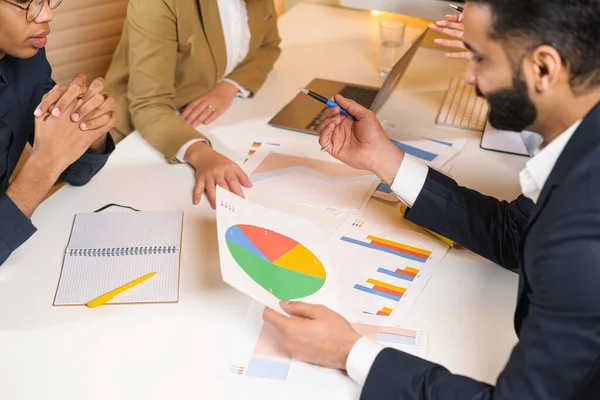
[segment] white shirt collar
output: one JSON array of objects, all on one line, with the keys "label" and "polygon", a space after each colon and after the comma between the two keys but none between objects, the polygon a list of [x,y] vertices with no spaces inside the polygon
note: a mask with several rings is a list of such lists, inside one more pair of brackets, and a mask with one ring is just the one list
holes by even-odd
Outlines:
[{"label": "white shirt collar", "polygon": [[535,202],[538,200],[542,190],[552,170],[570,139],[583,120],[579,120],[542,149],[538,148],[535,152],[533,157],[527,162],[525,167],[520,173],[520,182],[523,194]]}]

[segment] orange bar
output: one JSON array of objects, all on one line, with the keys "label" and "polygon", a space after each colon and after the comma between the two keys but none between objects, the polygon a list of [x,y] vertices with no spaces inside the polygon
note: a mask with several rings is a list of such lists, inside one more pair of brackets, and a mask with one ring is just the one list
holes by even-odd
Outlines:
[{"label": "orange bar", "polygon": [[393,290],[378,286],[374,286],[373,289],[376,290],[392,295],[397,296],[401,298],[403,295],[404,294]]},{"label": "orange bar", "polygon": [[368,279],[367,282],[368,283],[381,287],[383,287],[392,290],[396,292],[403,293],[407,290],[406,289],[401,287],[389,284],[378,280],[372,279]]},{"label": "orange bar", "polygon": [[404,249],[393,246],[388,244],[375,241],[374,241],[369,242],[373,245],[384,248],[396,251],[405,254],[414,256],[424,260],[427,260],[428,256],[425,256],[424,254]]},{"label": "orange bar", "polygon": [[408,272],[411,272],[417,274],[421,271],[418,269],[412,268],[407,266],[404,270]]},{"label": "orange bar", "polygon": [[424,249],[406,245],[396,242],[381,238],[370,235],[366,239],[391,246],[397,249],[400,249],[417,253],[425,257],[429,257],[432,252]]}]

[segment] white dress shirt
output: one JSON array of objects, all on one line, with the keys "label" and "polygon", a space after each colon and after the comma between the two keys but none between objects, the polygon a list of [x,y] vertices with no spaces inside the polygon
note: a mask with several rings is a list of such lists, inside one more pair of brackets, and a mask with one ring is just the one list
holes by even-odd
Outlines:
[{"label": "white dress shirt", "polygon": [[[537,202],[542,189],[562,152],[572,136],[582,122],[580,119],[546,146],[536,150],[533,157],[527,162],[525,167],[520,173],[520,182],[523,195]],[[390,189],[405,203],[410,207],[414,205],[425,183],[428,172],[428,167],[406,155]],[[385,347],[375,342],[363,337],[356,342],[349,355],[346,363],[346,367],[349,377],[362,386],[366,381],[370,370],[376,358]]]},{"label": "white dress shirt", "polygon": [[[217,0],[225,42],[227,59],[225,72],[222,81],[226,81],[232,84],[238,88],[238,95],[243,98],[250,97],[250,92],[234,81],[226,78],[248,55],[251,35],[248,18],[247,6],[245,0]],[[176,159],[181,162],[184,162],[184,157],[187,150],[190,146],[199,141],[207,142],[202,139],[195,139],[189,141],[182,146],[176,155]]]}]

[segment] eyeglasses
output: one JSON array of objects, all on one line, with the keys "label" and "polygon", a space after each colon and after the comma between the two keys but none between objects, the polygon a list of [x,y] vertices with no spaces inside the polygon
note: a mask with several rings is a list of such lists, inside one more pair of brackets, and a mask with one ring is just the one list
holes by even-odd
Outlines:
[{"label": "eyeglasses", "polygon": [[3,0],[6,2],[22,10],[26,11],[26,18],[28,22],[33,22],[41,13],[46,2],[47,1],[50,9],[54,10],[61,4],[63,0],[34,0],[30,0],[28,5],[25,7],[7,0]]}]

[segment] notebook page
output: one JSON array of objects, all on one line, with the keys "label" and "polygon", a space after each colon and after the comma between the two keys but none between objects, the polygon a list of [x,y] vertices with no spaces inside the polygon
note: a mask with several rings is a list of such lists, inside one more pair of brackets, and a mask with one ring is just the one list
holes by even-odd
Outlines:
[{"label": "notebook page", "polygon": [[177,302],[179,290],[179,252],[171,254],[122,256],[114,257],[66,257],[54,305],[82,305],[104,294],[151,272],[158,272],[154,277],[116,296],[109,304],[134,303]]},{"label": "notebook page", "polygon": [[67,253],[72,249],[84,249],[159,246],[175,246],[178,250],[180,246],[182,212],[177,211],[159,212],[124,212],[84,213],[76,215],[70,241],[67,249]]},{"label": "notebook page", "polygon": [[[179,260],[183,213],[179,211],[168,212],[144,212],[88,213],[76,215],[70,241],[67,249],[54,305],[82,305],[104,294],[151,272],[157,272],[155,276],[115,297],[110,304],[131,303],[178,302],[179,284]],[[101,255],[101,249],[153,249],[158,247],[162,249],[169,248],[169,252],[160,251],[149,254],[140,253],[128,255]],[[99,250],[93,254],[88,251]]]}]

